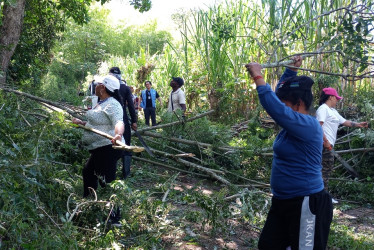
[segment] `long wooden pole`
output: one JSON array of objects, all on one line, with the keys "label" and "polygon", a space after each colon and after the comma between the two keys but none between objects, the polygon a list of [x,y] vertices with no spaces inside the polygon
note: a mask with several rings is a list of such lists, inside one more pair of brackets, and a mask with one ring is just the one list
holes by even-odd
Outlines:
[{"label": "long wooden pole", "polygon": [[[178,124],[182,124],[183,123],[192,121],[203,117],[211,114],[214,113],[214,110],[210,110],[206,112],[195,116],[185,120],[173,122],[156,126],[149,127],[137,130],[140,133],[142,133],[146,131],[155,130],[161,128],[170,127]],[[133,131],[132,134],[134,133]]]},{"label": "long wooden pole", "polygon": [[7,88],[1,87],[0,85],[0,89],[4,90],[4,91],[16,94],[22,96],[24,96],[30,99],[43,103],[48,104],[63,110],[70,114],[72,116],[79,119],[84,119],[83,117],[79,115],[71,109],[64,106],[55,102],[50,101],[30,94],[15,90]]},{"label": "long wooden pole", "polygon": [[[116,140],[116,144],[117,144],[122,147],[118,147],[117,149],[133,152],[141,152],[145,150],[143,147],[133,146],[129,146],[122,142],[123,141]],[[104,137],[110,140],[112,140],[114,137],[104,132],[78,124],[74,124],[76,127],[81,128],[85,130],[89,131]]]}]

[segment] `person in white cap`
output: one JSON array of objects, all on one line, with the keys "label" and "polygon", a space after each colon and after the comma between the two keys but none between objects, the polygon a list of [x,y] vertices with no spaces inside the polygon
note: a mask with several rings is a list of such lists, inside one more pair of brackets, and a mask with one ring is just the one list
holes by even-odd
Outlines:
[{"label": "person in white cap", "polygon": [[[350,127],[367,128],[369,123],[365,122],[355,122],[347,120],[340,115],[335,108],[339,100],[343,99],[337,92],[335,88],[329,87],[323,89],[320,96],[319,103],[320,107],[317,109],[316,113],[317,119],[322,127],[324,133],[323,140],[322,171],[322,175],[324,182],[324,186],[327,191],[328,185],[329,176],[333,168],[334,164],[334,157],[331,151],[336,141],[337,137],[337,132],[339,125]],[[332,203],[338,203],[334,198]]]},{"label": "person in white cap", "polygon": [[[118,158],[119,160],[124,152],[112,148],[112,144],[117,140],[124,142],[123,137],[124,129],[122,100],[119,94],[120,83],[114,76],[109,75],[97,80],[95,92],[99,99],[99,103],[85,114],[87,121],[83,121],[76,118],[73,119],[73,123],[78,124],[104,132],[114,137],[112,141],[88,131],[84,132],[82,140],[84,144],[91,154],[83,169],[83,180],[84,190],[83,197],[87,197],[90,193],[90,188],[96,190],[99,182],[102,187],[116,179],[116,169]],[[119,222],[119,210],[116,214],[112,213],[111,216],[112,223]]]}]

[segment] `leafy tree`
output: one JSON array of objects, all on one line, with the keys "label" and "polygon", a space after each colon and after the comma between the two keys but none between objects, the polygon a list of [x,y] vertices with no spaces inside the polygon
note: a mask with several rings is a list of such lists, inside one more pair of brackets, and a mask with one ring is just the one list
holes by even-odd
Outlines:
[{"label": "leafy tree", "polygon": [[134,8],[138,10],[142,13],[147,11],[151,9],[152,4],[151,0],[131,0],[130,3],[130,4],[134,6]]},{"label": "leafy tree", "polygon": [[[5,82],[9,65],[11,65],[10,72],[10,76],[16,81],[30,79],[35,83],[39,82],[41,75],[45,73],[46,66],[50,62],[51,56],[50,52],[56,39],[59,37],[60,32],[64,30],[66,23],[70,18],[79,24],[87,23],[89,19],[89,6],[95,1],[103,4],[109,0],[58,0],[54,1],[44,0],[32,0],[28,1],[22,0],[17,0],[0,1],[0,15],[2,18],[0,29],[2,34],[0,40],[0,84]],[[151,8],[151,0],[143,0],[139,1],[135,0],[129,2],[137,9],[142,12],[147,11]],[[10,60],[15,53],[12,62]],[[20,46],[16,45],[20,42]]]},{"label": "leafy tree", "polygon": [[[141,49],[146,50],[148,54],[153,54],[163,51],[164,45],[169,40],[171,40],[171,36],[168,32],[157,30],[157,23],[154,21],[141,27],[127,26],[124,24],[120,24],[115,27],[109,24],[109,11],[102,8],[92,8],[89,13],[93,18],[83,25],[79,25],[72,21],[68,22],[66,28],[53,50],[54,55],[45,83],[54,89],[63,89],[68,86],[81,90],[83,89],[82,84],[87,76],[96,74],[99,66],[99,62],[107,61],[111,56],[117,56],[122,57],[133,56]],[[50,94],[52,99],[67,99],[64,97]],[[48,89],[48,86],[43,86],[44,91]],[[51,91],[46,91],[43,93],[48,95]],[[65,73],[70,71],[70,75]],[[108,65],[113,66],[109,62]],[[125,70],[123,66],[121,69]]]}]

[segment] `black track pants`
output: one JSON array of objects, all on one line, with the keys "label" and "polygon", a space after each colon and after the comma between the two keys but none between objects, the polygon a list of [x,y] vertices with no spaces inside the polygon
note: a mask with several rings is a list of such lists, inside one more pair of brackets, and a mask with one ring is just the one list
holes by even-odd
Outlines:
[{"label": "black track pants", "polygon": [[111,145],[107,145],[90,151],[90,156],[83,169],[84,197],[88,196],[90,194],[89,187],[96,190],[98,186],[98,180],[100,183],[100,185],[104,187],[106,183],[112,182],[116,177],[116,167],[118,159],[122,157],[123,151],[113,149]]},{"label": "black track pants", "polygon": [[333,208],[330,195],[324,190],[320,192],[309,196],[283,200],[272,198],[272,204],[265,224],[260,236],[258,246],[260,250],[284,250],[289,246],[294,250],[301,249],[299,250],[314,249],[322,250],[326,249],[329,232],[333,214]]}]

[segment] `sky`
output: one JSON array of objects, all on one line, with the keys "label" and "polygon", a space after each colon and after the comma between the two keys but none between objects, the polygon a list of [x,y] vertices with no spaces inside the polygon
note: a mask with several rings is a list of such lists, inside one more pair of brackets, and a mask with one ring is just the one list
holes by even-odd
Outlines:
[{"label": "sky", "polygon": [[176,28],[170,16],[181,9],[189,10],[187,9],[206,9],[211,6],[222,1],[223,0],[152,0],[152,7],[150,11],[142,13],[140,13],[136,10],[129,4],[129,0],[111,0],[109,3],[105,4],[105,7],[111,10],[111,18],[114,23],[124,20],[130,25],[141,25],[146,23],[152,20],[157,19],[159,29],[167,30],[167,31],[171,32],[175,31]]}]

